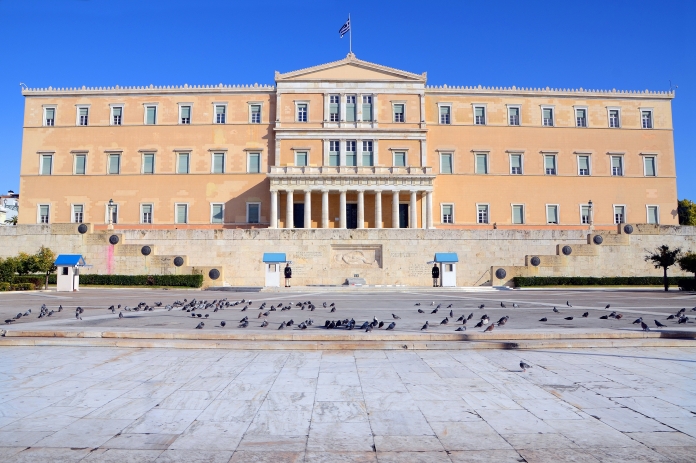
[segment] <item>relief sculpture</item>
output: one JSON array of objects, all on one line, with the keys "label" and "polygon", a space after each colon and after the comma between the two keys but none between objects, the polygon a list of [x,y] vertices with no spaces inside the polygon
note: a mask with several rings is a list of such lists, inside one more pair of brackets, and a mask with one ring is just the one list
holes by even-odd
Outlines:
[{"label": "relief sculpture", "polygon": [[331,263],[333,267],[368,268],[382,268],[381,255],[381,246],[369,245],[364,246],[356,245],[333,245],[331,250],[332,252],[332,261]]}]

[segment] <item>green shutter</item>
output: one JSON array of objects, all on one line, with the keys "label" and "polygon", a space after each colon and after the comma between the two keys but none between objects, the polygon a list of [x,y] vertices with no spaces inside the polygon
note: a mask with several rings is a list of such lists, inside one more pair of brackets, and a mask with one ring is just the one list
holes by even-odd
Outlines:
[{"label": "green shutter", "polygon": [[42,158],[41,174],[44,175],[51,175],[52,173],[52,156],[50,155],[43,155]]},{"label": "green shutter", "polygon": [[249,172],[252,173],[259,173],[260,171],[260,155],[257,153],[253,153],[249,155]]},{"label": "green shutter", "polygon": [[475,115],[478,117],[483,117],[484,115],[484,108],[482,107],[476,107],[475,110]]},{"label": "green shutter", "polygon": [[182,119],[190,119],[190,116],[191,110],[190,106],[182,106],[181,111],[181,115]]},{"label": "green shutter", "polygon": [[363,104],[362,111],[362,120],[365,121],[372,121],[372,104]]},{"label": "green shutter", "polygon": [[182,224],[187,223],[187,205],[177,205],[177,223],[178,223]]},{"label": "green shutter", "polygon": [[555,156],[551,155],[546,155],[545,158],[545,168],[548,169],[555,169]]},{"label": "green shutter", "polygon": [[109,174],[119,174],[120,172],[120,155],[116,154],[113,154],[109,156]]},{"label": "green shutter", "polygon": [[443,215],[446,215],[451,216],[452,214],[452,205],[443,205]]},{"label": "green shutter", "polygon": [[579,161],[580,169],[584,169],[589,171],[589,157],[587,156],[580,156]]},{"label": "green shutter", "polygon": [[441,157],[441,173],[450,174],[452,173],[452,158],[451,154],[442,154]]},{"label": "green shutter", "polygon": [[224,154],[220,153],[215,153],[213,156],[213,173],[224,173]]},{"label": "green shutter", "polygon": [[75,159],[75,174],[79,174],[81,175],[85,174],[86,160],[86,156],[84,155],[77,155]]},{"label": "green shutter", "polygon": [[555,206],[548,206],[547,211],[547,221],[550,223],[558,223],[557,207]]},{"label": "green shutter", "polygon": [[113,107],[113,115],[116,116],[121,116],[122,114],[122,108],[120,107]]},{"label": "green shutter", "polygon": [[346,121],[350,122],[354,122],[356,120],[356,116],[355,111],[356,113],[356,107],[355,103],[347,103],[346,106]]},{"label": "green shutter", "polygon": [[307,153],[305,152],[297,152],[296,155],[296,166],[304,167],[307,166]]},{"label": "green shutter", "polygon": [[152,212],[152,205],[146,204],[147,205],[143,205],[142,208],[143,213],[151,214]]},{"label": "green shutter", "polygon": [[221,105],[217,105],[219,106],[216,106],[216,114],[224,114],[225,112],[225,106]]},{"label": "green shutter", "polygon": [[403,114],[404,112],[404,105],[402,104],[394,104],[394,112],[397,114]]},{"label": "green shutter", "polygon": [[215,223],[223,223],[223,205],[221,204],[214,204],[212,207],[212,222]]},{"label": "green shutter", "polygon": [[514,168],[521,168],[521,155],[512,155],[510,159],[511,159],[511,167]]},{"label": "green shutter", "polygon": [[46,119],[48,120],[52,120],[54,119],[55,109],[53,108],[47,108],[46,111]]},{"label": "green shutter", "polygon": [[658,208],[654,206],[650,206],[649,208],[648,206],[648,223],[654,224],[658,224],[659,223],[658,216]]},{"label": "green shutter", "polygon": [[479,154],[477,155],[476,156],[476,173],[479,174],[487,174],[487,155],[483,154]]},{"label": "green shutter", "polygon": [[259,205],[257,204],[249,204],[248,207],[248,223],[259,223]]},{"label": "green shutter", "polygon": [[181,152],[178,156],[178,173],[181,174],[185,174],[189,173],[189,155],[187,154],[181,154]]},{"label": "green shutter", "polygon": [[522,224],[523,222],[523,206],[519,205],[515,205],[514,207],[513,205],[513,223],[516,224]]},{"label": "green shutter", "polygon": [[87,116],[88,114],[88,108],[80,108],[80,116]]},{"label": "green shutter", "polygon": [[655,168],[655,158],[653,157],[646,157],[644,158],[645,166],[645,175],[648,176],[654,176],[656,175]]},{"label": "green shutter", "polygon": [[154,173],[154,155],[152,154],[145,154],[143,158],[143,173],[147,174],[151,174]]}]

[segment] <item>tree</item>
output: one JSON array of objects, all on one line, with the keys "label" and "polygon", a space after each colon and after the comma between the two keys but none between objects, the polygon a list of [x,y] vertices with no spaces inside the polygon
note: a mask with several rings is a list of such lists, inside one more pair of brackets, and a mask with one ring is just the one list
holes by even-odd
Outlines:
[{"label": "tree", "polygon": [[54,263],[56,259],[55,253],[47,247],[41,246],[38,252],[33,256],[34,260],[35,270],[40,272],[45,273],[45,285],[44,289],[48,289],[48,284],[49,274],[55,271],[56,267]]},{"label": "tree", "polygon": [[694,278],[696,278],[696,253],[689,252],[679,258],[679,265],[682,270],[686,272],[694,273]]},{"label": "tree", "polygon": [[644,259],[645,261],[653,264],[655,268],[663,268],[663,279],[665,291],[668,291],[669,286],[667,274],[667,270],[677,262],[681,254],[681,248],[670,249],[668,245],[663,245],[656,248],[655,252],[647,254]]},{"label": "tree", "polygon": [[17,259],[13,257],[9,257],[5,259],[0,258],[0,282],[7,282],[12,283],[15,274],[17,269]]},{"label": "tree", "polygon": [[15,216],[11,218],[4,220],[5,224],[16,226],[17,225],[18,217],[19,216]]},{"label": "tree", "polygon": [[688,225],[692,226],[696,225],[696,204],[688,199],[678,200],[678,209],[679,225]]},{"label": "tree", "polygon": [[36,255],[30,255],[24,252],[20,252],[16,258],[16,272],[20,275],[26,275],[38,271],[36,263]]}]

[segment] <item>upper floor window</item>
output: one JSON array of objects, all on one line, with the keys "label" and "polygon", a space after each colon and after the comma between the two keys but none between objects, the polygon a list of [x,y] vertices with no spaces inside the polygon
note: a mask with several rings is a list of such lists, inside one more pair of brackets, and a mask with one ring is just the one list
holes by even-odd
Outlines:
[{"label": "upper floor window", "polygon": [[406,165],[406,152],[400,151],[395,151],[393,155],[393,165],[396,167],[405,167]]},{"label": "upper floor window", "polygon": [[52,167],[53,155],[47,154],[43,154],[45,155],[41,155],[41,163],[40,174],[43,175],[52,175]]},{"label": "upper floor window", "polygon": [[644,175],[647,176],[656,176],[656,158],[653,156],[644,156],[643,160],[644,164]]},{"label": "upper floor window", "polygon": [[488,154],[475,154],[475,161],[476,162],[475,169],[475,174],[488,174]]},{"label": "upper floor window", "polygon": [[308,104],[306,103],[298,103],[297,106],[297,122],[307,122],[308,116]]},{"label": "upper floor window", "polygon": [[87,126],[89,121],[89,107],[78,107],[78,119],[77,124],[80,126]]},{"label": "upper floor window", "polygon": [[489,222],[489,205],[480,204],[478,205],[477,206],[477,223],[480,224],[488,224]]},{"label": "upper floor window", "polygon": [[647,211],[647,223],[652,224],[659,224],[659,211],[658,206],[652,206],[648,205],[647,207],[646,205]]},{"label": "upper floor window", "polygon": [[188,204],[176,204],[175,209],[175,223],[180,224],[184,224],[188,223]]},{"label": "upper floor window", "polygon": [[340,118],[340,95],[329,95],[329,122],[339,122]]},{"label": "upper floor window", "polygon": [[547,205],[546,210],[547,224],[558,224],[559,220],[558,205]]},{"label": "upper floor window", "polygon": [[143,174],[154,174],[155,162],[155,157],[154,153],[144,153],[143,156],[143,163],[142,170]]},{"label": "upper floor window", "polygon": [[364,140],[362,143],[362,166],[374,166],[373,155],[373,140]]},{"label": "upper floor window", "polygon": [[190,157],[189,153],[177,153],[177,174],[188,174],[190,170]]},{"label": "upper floor window", "polygon": [[83,205],[76,204],[72,206],[73,211],[73,215],[72,219],[73,223],[83,223],[84,215],[84,205]]},{"label": "upper floor window", "polygon": [[625,223],[625,207],[621,205],[622,206],[614,206],[614,224],[621,224]]},{"label": "upper floor window", "polygon": [[44,107],[44,126],[54,126],[55,124],[55,116],[56,108],[54,107]]},{"label": "upper floor window", "polygon": [[212,173],[224,173],[225,169],[225,153],[212,153]]},{"label": "upper floor window", "polygon": [[400,123],[405,121],[405,115],[404,113],[405,109],[405,105],[402,103],[397,103],[393,104],[393,120],[394,122],[398,122]]},{"label": "upper floor window", "polygon": [[260,124],[261,122],[261,105],[259,104],[251,104],[250,107],[250,122],[253,124]]},{"label": "upper floor window", "polygon": [[346,166],[357,166],[356,147],[357,142],[354,140],[347,140],[346,143],[346,147],[345,160]]},{"label": "upper floor window", "polygon": [[340,166],[340,140],[329,140],[329,166]]},{"label": "upper floor window", "polygon": [[180,108],[180,124],[187,125],[191,124],[191,106],[189,105],[181,105]]},{"label": "upper floor window", "polygon": [[509,125],[514,126],[519,126],[520,124],[520,107],[518,106],[511,106],[509,107],[508,108],[508,121]]},{"label": "upper floor window", "polygon": [[224,203],[212,203],[211,206],[211,223],[223,224],[224,220]]},{"label": "upper floor window", "polygon": [[621,156],[611,156],[611,175],[614,176],[623,176],[623,157]]},{"label": "upper floor window", "polygon": [[248,153],[247,172],[250,173],[260,173],[260,169],[261,153]]},{"label": "upper floor window", "polygon": [[116,175],[120,173],[120,158],[121,158],[120,154],[108,154],[108,174]]},{"label": "upper floor window", "polygon": [[653,111],[649,109],[645,109],[641,110],[641,121],[642,125],[641,125],[643,129],[652,129],[653,127]]},{"label": "upper floor window", "polygon": [[447,106],[443,105],[439,107],[439,123],[442,124],[451,124],[451,119],[450,114],[451,110],[451,106]]},{"label": "upper floor window", "polygon": [[50,210],[49,205],[39,205],[38,208],[38,222],[44,224],[48,224],[49,222],[49,212]]},{"label": "upper floor window", "polygon": [[145,106],[145,124],[148,125],[155,125],[157,122],[157,106],[153,105],[147,105],[149,106]]},{"label": "upper floor window", "polygon": [[575,111],[576,127],[587,127],[587,109],[583,108],[576,108]]},{"label": "upper floor window", "polygon": [[85,175],[86,173],[86,155],[84,154],[76,154],[74,160],[74,174],[79,175]]},{"label": "upper floor window", "polygon": [[524,224],[524,207],[525,206],[517,204],[519,205],[512,205],[512,223],[515,224]]},{"label": "upper floor window", "polygon": [[297,151],[299,152],[295,152],[295,166],[304,167],[308,166],[308,152],[304,151]]},{"label": "upper floor window", "polygon": [[441,222],[447,224],[452,224],[453,222],[453,204],[443,204],[441,205],[442,215]]},{"label": "upper floor window", "polygon": [[356,122],[356,95],[346,95],[346,122]]},{"label": "upper floor window", "polygon": [[153,205],[151,204],[142,204],[141,207],[141,223],[146,224],[150,224],[152,223],[153,215]]},{"label": "upper floor window", "polygon": [[510,173],[513,175],[522,175],[523,171],[522,170],[522,154],[510,154]]},{"label": "upper floor window", "polygon": [[609,109],[608,111],[609,127],[612,128],[619,128],[620,126],[620,113],[619,109]]},{"label": "upper floor window", "polygon": [[552,127],[554,126],[554,109],[550,107],[542,107],[542,124],[543,126]]},{"label": "upper floor window", "polygon": [[557,173],[556,159],[556,155],[544,155],[544,160],[545,174],[548,175],[556,175]]},{"label": "upper floor window", "polygon": [[474,124],[477,125],[485,125],[486,123],[486,117],[485,110],[486,110],[485,106],[474,106]]},{"label": "upper floor window", "polygon": [[123,107],[124,106],[111,106],[111,125],[118,126],[122,125]]},{"label": "upper floor window", "polygon": [[453,174],[452,157],[452,153],[440,153],[440,174]]},{"label": "upper floor window", "polygon": [[214,123],[219,124],[225,124],[226,122],[226,112],[227,106],[225,105],[219,104],[221,105],[215,105],[215,110]]},{"label": "upper floor window", "polygon": [[372,121],[373,103],[373,99],[372,95],[362,95],[362,121],[367,122]]},{"label": "upper floor window", "polygon": [[589,176],[590,174],[590,160],[589,156],[583,156],[585,155],[581,156],[578,156],[578,175],[581,176]]}]

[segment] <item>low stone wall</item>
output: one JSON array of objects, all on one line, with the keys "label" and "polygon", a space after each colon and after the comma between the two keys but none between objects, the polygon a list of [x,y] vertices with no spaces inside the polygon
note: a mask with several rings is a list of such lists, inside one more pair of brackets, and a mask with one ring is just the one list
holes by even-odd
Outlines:
[{"label": "low stone wall", "polygon": [[[633,232],[627,235],[621,227],[615,232],[580,230],[454,230],[393,229],[339,230],[326,229],[182,230],[121,230],[94,233],[89,225],[85,234],[78,233],[76,224],[54,224],[50,225],[19,225],[15,227],[0,227],[0,257],[15,255],[21,251],[33,253],[43,244],[58,253],[81,253],[92,267],[82,273],[145,274],[184,274],[194,272],[204,272],[207,285],[263,286],[265,278],[262,256],[264,252],[284,252],[293,262],[293,285],[340,285],[355,274],[365,279],[368,284],[430,286],[430,264],[436,252],[456,252],[460,258],[457,267],[457,286],[468,286],[509,284],[514,275],[565,276],[661,276],[661,271],[644,262],[645,252],[663,244],[696,252],[696,227],[633,225]],[[208,277],[211,269],[219,269],[220,277],[214,281]],[[497,278],[495,274],[499,268],[505,269],[505,277]],[[563,255],[563,246],[570,246],[573,250],[570,255]],[[149,246],[151,253],[145,257],[142,252],[142,246]],[[674,266],[670,275],[686,275]],[[600,245],[592,241],[596,235],[604,237]],[[109,242],[111,234],[119,237],[116,245]],[[181,257],[180,266],[173,265],[175,257]],[[531,262],[533,257],[539,257],[537,266]]]}]

